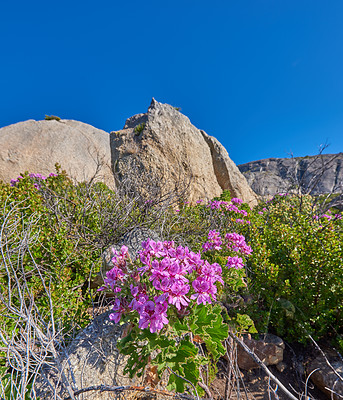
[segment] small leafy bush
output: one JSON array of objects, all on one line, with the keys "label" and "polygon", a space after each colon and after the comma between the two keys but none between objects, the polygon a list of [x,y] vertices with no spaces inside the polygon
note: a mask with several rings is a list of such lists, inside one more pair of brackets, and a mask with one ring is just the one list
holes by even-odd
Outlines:
[{"label": "small leafy bush", "polygon": [[50,115],[45,115],[45,118],[43,119],[48,120],[53,120],[60,121],[61,119],[60,117],[52,115],[48,116]]},{"label": "small leafy bush", "polygon": [[[21,247],[28,242],[29,246],[21,255],[21,261],[14,272],[25,281],[32,293],[36,305],[42,314],[46,313],[49,301],[45,296],[44,283],[50,287],[51,299],[54,305],[54,314],[65,331],[78,324],[83,327],[89,320],[85,306],[91,304],[89,294],[84,288],[94,266],[100,262],[100,250],[86,243],[80,248],[80,239],[75,231],[77,226],[71,226],[59,216],[57,210],[67,210],[73,204],[73,210],[77,210],[77,203],[76,188],[64,173],[52,174],[48,177],[38,174],[27,173],[11,181],[11,185],[0,183],[0,218],[9,226],[16,226],[16,232],[11,239],[10,246],[6,247],[9,263],[12,257],[17,257],[16,249]],[[13,277],[3,276],[1,291],[2,297],[8,295],[6,287],[15,288],[18,283],[12,281]],[[48,207],[48,202],[55,204],[55,209]],[[91,212],[87,217],[89,222],[92,218]],[[66,192],[70,192],[68,197],[62,197]],[[37,273],[37,269],[43,278],[43,282]],[[95,224],[94,219],[89,225]],[[12,260],[11,265],[17,264]],[[77,211],[74,217],[78,218]],[[2,241],[1,246],[6,244]]]},{"label": "small leafy bush", "polygon": [[145,123],[140,123],[142,124],[138,124],[134,129],[134,132],[138,135],[144,131],[145,127]]},{"label": "small leafy bush", "polygon": [[190,205],[188,201],[180,204],[170,223],[171,228],[169,234],[170,238],[190,247],[196,251],[200,250],[203,242],[205,241],[210,230],[216,230],[225,234],[229,232],[233,232],[242,233],[246,231],[245,226],[250,224],[248,217],[249,206],[243,203],[241,199],[232,198],[228,191],[224,191],[223,195],[208,202],[201,199],[197,201],[195,205]]},{"label": "small leafy bush", "polygon": [[251,221],[246,234],[253,251],[248,263],[249,287],[255,298],[255,302],[250,309],[259,330],[264,331],[270,326],[277,334],[291,341],[305,341],[310,333],[316,339],[333,337],[338,340],[343,331],[343,267],[342,214],[334,214],[329,211],[325,214],[318,214],[313,199],[309,196],[296,197],[298,196],[277,195],[270,201],[256,209],[249,216]]}]

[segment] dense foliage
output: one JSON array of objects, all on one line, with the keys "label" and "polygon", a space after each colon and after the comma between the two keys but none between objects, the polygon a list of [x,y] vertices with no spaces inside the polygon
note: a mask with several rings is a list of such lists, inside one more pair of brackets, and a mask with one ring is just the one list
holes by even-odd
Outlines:
[{"label": "dense foliage", "polygon": [[251,308],[256,322],[261,330],[266,331],[272,327],[280,336],[292,341],[305,341],[310,333],[317,339],[325,337],[335,338],[340,343],[341,349],[343,343],[339,336],[343,333],[343,229],[342,214],[333,214],[330,210],[320,215],[314,205],[314,199],[309,196],[278,196],[253,211],[248,232],[249,242],[253,249],[253,256],[249,259],[248,272],[250,279],[250,290],[256,300]]},{"label": "dense foliage", "polygon": [[[272,331],[292,342],[306,342],[310,334],[316,339],[334,339],[335,344],[343,350],[343,342],[341,338],[343,331],[343,222],[342,215],[337,210],[322,212],[316,199],[310,196],[277,195],[272,199],[262,203],[252,211],[246,206],[247,213],[240,219],[235,212],[223,211],[218,205],[221,201],[230,199],[229,194],[224,192],[221,198],[207,205],[199,205],[183,210],[188,219],[188,224],[198,224],[199,218],[203,221],[211,219],[211,227],[217,227],[223,230],[228,229],[243,234],[253,251],[247,262],[246,271],[248,277],[246,291],[240,291],[241,300],[238,307],[241,312],[247,312],[253,319],[260,332]],[[191,236],[191,240],[199,240],[200,231],[197,238]],[[237,305],[231,304],[236,310]]]},{"label": "dense foliage", "polygon": [[[90,320],[86,313],[86,307],[91,303],[84,284],[92,269],[99,264],[100,251],[86,244],[80,246],[80,240],[77,234],[77,220],[81,217],[78,211],[83,208],[77,193],[77,187],[63,174],[52,174],[48,177],[34,174],[27,174],[11,182],[11,186],[0,182],[0,212],[2,224],[2,249],[6,250],[7,260],[2,259],[2,269],[1,296],[3,301],[0,307],[4,307],[5,300],[9,295],[10,288],[13,300],[21,284],[27,285],[38,309],[43,315],[47,312],[49,303],[43,286],[48,286],[56,320],[61,321],[61,329],[68,330],[75,322],[83,326]],[[57,209],[67,212],[72,207],[75,223],[73,227],[61,218]],[[90,214],[86,217],[89,225],[94,227],[98,221]],[[14,326],[17,320],[7,318],[6,322]],[[54,207],[49,206],[50,201],[54,201]],[[7,274],[11,266],[13,273]],[[7,314],[9,310],[1,312],[2,315]],[[0,317],[3,323],[5,317]]]},{"label": "dense foliage", "polygon": [[[214,375],[218,358],[226,352],[222,343],[230,329],[240,332],[271,331],[290,341],[306,342],[310,333],[315,339],[330,339],[343,350],[343,269],[342,216],[329,211],[323,214],[310,196],[279,195],[252,210],[227,192],[209,202],[200,200],[191,206],[183,196],[175,197],[160,194],[149,197],[135,193],[136,184],[126,185],[124,191],[113,191],[101,183],[76,184],[58,169],[47,177],[27,173],[8,184],[0,182],[1,249],[0,290],[0,347],[20,336],[26,321],[16,310],[26,309],[48,327],[54,322],[66,343],[71,336],[67,333],[85,326],[90,318],[86,310],[100,293],[90,289],[90,281],[100,269],[102,252],[120,240],[124,234],[138,227],[149,228],[159,233],[162,242],[153,242],[147,237],[138,258],[131,260],[125,247],[113,254],[113,268],[106,276],[104,289],[114,291],[112,320],[116,323],[129,322],[130,329],[118,346],[123,353],[129,355],[127,372],[140,374],[148,363],[157,364],[159,375],[168,367],[194,384],[201,393],[202,389],[197,384],[206,370],[206,382]],[[6,356],[2,353],[0,368],[3,382],[9,382],[11,369],[5,362]],[[172,374],[169,379],[169,388],[184,391],[186,382]],[[12,381],[18,380],[18,375],[11,374]],[[32,381],[26,380],[28,390]]]}]

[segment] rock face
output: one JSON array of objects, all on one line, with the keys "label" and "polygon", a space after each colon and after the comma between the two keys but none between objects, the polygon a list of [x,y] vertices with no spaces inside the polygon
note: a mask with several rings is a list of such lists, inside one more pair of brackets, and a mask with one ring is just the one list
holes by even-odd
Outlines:
[{"label": "rock face", "polygon": [[237,166],[244,175],[252,189],[258,194],[264,196],[268,196],[283,192],[283,193],[292,191],[299,185],[301,189],[301,193],[315,195],[329,193],[342,193],[343,189],[343,152],[336,154],[328,154],[309,157],[285,158],[276,159],[272,158],[247,163]]},{"label": "rock face", "polygon": [[55,163],[59,163],[67,172],[69,176],[79,181],[90,180],[98,170],[98,178],[110,186],[114,187],[114,180],[111,168],[111,158],[108,133],[81,122],[70,120],[61,120],[39,121],[29,120],[24,122],[17,123],[0,129],[0,179],[6,182],[16,178],[20,173],[29,172],[47,175],[51,172],[55,172]]},{"label": "rock face", "polygon": [[230,190],[233,196],[241,198],[252,206],[257,204],[257,198],[235,165],[230,159],[226,150],[217,140],[192,125],[188,118],[170,105],[159,103],[153,99],[147,113],[135,115],[127,120],[123,130],[116,132],[111,132],[111,146],[113,165],[114,170],[119,173],[126,170],[128,164],[133,160],[138,160],[143,169],[158,171],[163,176],[168,176],[169,186],[177,185],[180,180],[190,178],[190,201],[195,201],[201,198],[209,199],[221,194],[222,190],[226,189]]},{"label": "rock face", "polygon": [[228,190],[236,197],[243,199],[251,199],[249,200],[244,200],[252,205],[256,205],[256,196],[255,194],[246,183],[246,179],[242,179],[242,175],[238,168],[230,158],[224,146],[214,137],[207,134],[201,130],[203,136],[210,149],[215,175],[222,190]]}]

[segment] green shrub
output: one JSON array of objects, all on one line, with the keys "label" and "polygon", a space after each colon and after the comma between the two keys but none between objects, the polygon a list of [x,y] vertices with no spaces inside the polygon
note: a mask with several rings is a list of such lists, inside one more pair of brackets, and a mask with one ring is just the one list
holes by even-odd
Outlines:
[{"label": "green shrub", "polygon": [[135,134],[136,132],[136,135],[138,135],[144,131],[145,127],[145,123],[140,123],[142,124],[138,124],[134,129]]},{"label": "green shrub", "polygon": [[253,249],[253,254],[248,263],[249,287],[255,298],[255,302],[251,308],[255,322],[260,330],[264,331],[271,327],[283,338],[293,341],[305,341],[310,333],[316,339],[324,337],[338,337],[343,331],[343,261],[342,222],[341,215],[325,214],[316,216],[316,209],[313,205],[313,199],[309,196],[298,197],[294,196],[276,196],[273,200],[253,211],[250,216],[251,221],[248,234],[249,243]]},{"label": "green shrub", "polygon": [[[61,218],[61,210],[72,208],[78,210],[77,189],[64,173],[44,179],[26,173],[13,187],[0,182],[0,216],[2,221],[6,221],[7,226],[16,226],[15,234],[10,240],[11,246],[6,248],[8,258],[7,263],[11,262],[11,257],[19,257],[15,249],[23,247],[24,250],[20,253],[21,261],[13,272],[24,278],[32,294],[39,311],[44,315],[47,311],[48,300],[45,295],[43,284],[50,285],[51,299],[54,305],[54,314],[65,330],[75,325],[85,326],[89,319],[85,311],[87,306],[91,304],[88,292],[84,290],[92,270],[97,264],[99,268],[100,250],[86,243],[80,247],[80,238],[76,235],[77,225],[71,226],[69,222]],[[8,280],[8,276],[2,276],[1,288],[3,296]],[[65,192],[69,192],[68,197],[62,196]],[[51,203],[55,203],[55,209],[50,207]],[[92,221],[89,225],[94,225],[96,221]],[[40,279],[37,270],[44,279]],[[12,288],[17,285],[12,281]],[[93,217],[89,214],[88,220]]]},{"label": "green shrub", "polygon": [[[246,223],[237,223],[237,213],[223,208],[213,209],[203,202],[194,206],[184,205],[178,213],[178,221],[173,228],[173,233],[184,239],[183,244],[200,251],[200,244],[205,238],[206,230],[215,229],[223,232],[234,231],[244,235],[253,252],[247,263],[248,290],[241,288],[239,293],[241,297],[226,299],[224,292],[222,300],[230,304],[236,301],[230,315],[247,312],[253,319],[258,330],[262,332],[273,331],[288,340],[305,342],[310,334],[317,339],[324,338],[335,338],[336,342],[342,342],[340,336],[343,332],[343,245],[342,241],[343,225],[341,215],[330,211],[323,215],[314,197],[277,196],[271,201],[263,204],[251,211],[247,205],[243,204],[238,208],[249,213],[243,219]],[[229,202],[231,195],[226,191],[214,201]],[[211,263],[215,261],[221,264],[221,260],[211,259]]]},{"label": "green shrub", "polygon": [[48,116],[50,115],[45,115],[45,118],[43,119],[48,120],[53,120],[60,121],[61,119],[60,117],[52,115]]}]

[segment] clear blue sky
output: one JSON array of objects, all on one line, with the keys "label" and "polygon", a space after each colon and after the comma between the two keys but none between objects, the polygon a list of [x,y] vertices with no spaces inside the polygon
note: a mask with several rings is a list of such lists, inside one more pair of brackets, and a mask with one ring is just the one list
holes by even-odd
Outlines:
[{"label": "clear blue sky", "polygon": [[188,116],[194,125],[219,139],[237,164],[269,157],[303,156],[315,154],[319,146],[327,141],[330,145],[326,152],[334,153],[343,151],[343,0],[233,0],[211,1],[195,0],[123,1],[112,0],[4,1],[0,3],[0,127],[28,119],[43,119],[45,114],[53,114],[65,118],[80,120],[110,132],[122,128],[127,117],[147,110],[153,96],[159,101],[181,107],[183,113]]}]

